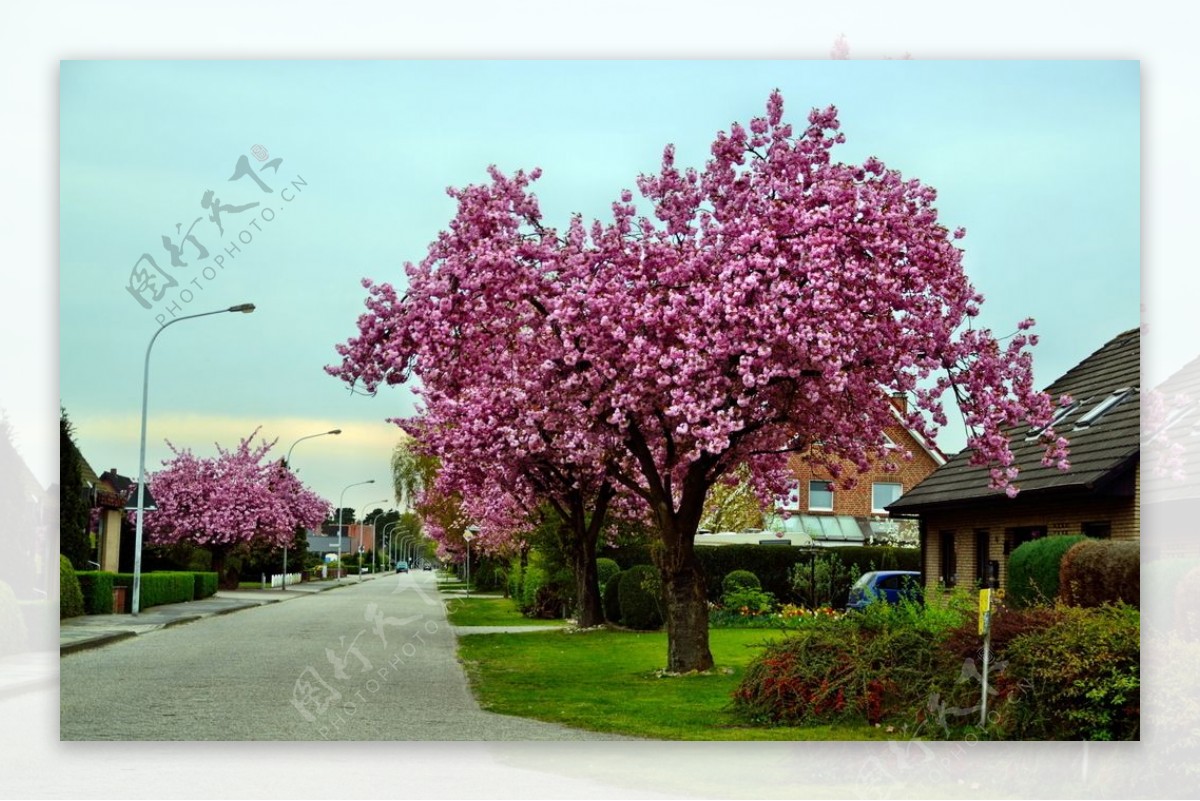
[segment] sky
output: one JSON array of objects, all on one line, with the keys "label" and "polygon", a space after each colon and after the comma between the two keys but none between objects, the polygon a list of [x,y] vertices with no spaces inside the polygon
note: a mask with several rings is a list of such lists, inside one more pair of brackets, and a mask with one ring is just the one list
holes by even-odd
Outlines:
[{"label": "sky", "polygon": [[[136,475],[143,362],[147,345],[163,321],[249,302],[257,311],[182,321],[163,331],[152,347],[146,469],[157,469],[175,446],[208,456],[256,431],[283,456],[299,438],[340,427],[342,434],[304,440],[291,459],[301,478],[334,505],[392,506],[389,459],[400,433],[386,418],[414,413],[413,397],[406,387],[384,388],[375,398],[358,395],[324,372],[363,309],[362,277],[402,284],[404,262],[418,260],[455,211],[445,187],[485,181],[487,167],[544,169],[536,188],[547,221],[561,226],[572,212],[603,218],[621,190],[658,165],[664,144],[675,143],[679,164],[702,167],[715,132],[762,112],[769,92],[781,89],[789,118],[800,125],[812,106],[837,105],[846,141],[834,154],[844,162],[873,156],[937,189],[941,222],[966,228],[964,268],[985,299],[982,324],[1005,336],[1027,315],[1037,319],[1036,375],[1043,386],[1140,319],[1140,73],[1137,61],[844,61],[63,61],[60,76],[60,254],[59,393],[91,467]],[[965,432],[953,420],[938,442],[949,453],[962,448]]]}]

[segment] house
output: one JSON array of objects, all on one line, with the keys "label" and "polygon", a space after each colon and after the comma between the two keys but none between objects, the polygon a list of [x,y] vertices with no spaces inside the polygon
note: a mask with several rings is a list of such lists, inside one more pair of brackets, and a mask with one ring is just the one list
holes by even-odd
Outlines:
[{"label": "house", "polygon": [[[85,483],[90,483],[92,487],[92,507],[98,514],[97,560],[101,570],[113,572],[131,572],[133,568],[135,541],[133,534],[136,518],[138,481],[120,474],[112,467],[97,477],[85,460],[81,459]],[[148,483],[143,494],[143,509],[147,511],[157,509]]]},{"label": "house", "polygon": [[1037,431],[1024,428],[1007,431],[1020,475],[1016,480],[1021,492],[1014,498],[988,487],[988,468],[969,465],[970,450],[962,451],[887,508],[895,516],[918,517],[926,585],[985,582],[990,572],[997,573],[1001,587],[1007,580],[1007,556],[1023,542],[1046,536],[1080,533],[1099,538],[1140,539],[1140,331],[1135,329],[1119,334],[1045,389],[1055,399],[1068,394],[1074,402],[1058,409],[1052,423],[1056,431],[1070,441],[1070,470],[1063,471],[1040,464],[1044,449]]},{"label": "house", "polygon": [[[803,536],[818,546],[858,545],[883,542],[905,544],[907,539],[905,528],[888,512],[888,506],[917,485],[947,461],[945,455],[934,445],[912,431],[903,423],[902,415],[907,412],[907,399],[901,394],[892,397],[896,421],[883,432],[891,457],[873,465],[869,471],[859,475],[854,489],[838,489],[826,470],[799,456],[792,458],[791,466],[796,478],[788,495],[777,504],[777,515],[770,526],[775,534]],[[912,455],[911,461],[901,457],[906,451]],[[888,462],[897,469],[893,472],[887,469]]]}]

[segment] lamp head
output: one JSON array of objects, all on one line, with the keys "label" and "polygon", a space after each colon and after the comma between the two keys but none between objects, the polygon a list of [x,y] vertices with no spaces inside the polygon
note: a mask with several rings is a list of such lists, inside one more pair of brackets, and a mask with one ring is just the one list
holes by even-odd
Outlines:
[{"label": "lamp head", "polygon": [[251,313],[255,311],[256,307],[253,303],[245,303],[229,307],[226,311],[233,312]]}]

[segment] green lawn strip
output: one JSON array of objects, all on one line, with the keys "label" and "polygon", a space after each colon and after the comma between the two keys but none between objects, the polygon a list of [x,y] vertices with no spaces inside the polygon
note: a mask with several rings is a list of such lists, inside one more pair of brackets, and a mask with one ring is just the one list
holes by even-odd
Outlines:
[{"label": "green lawn strip", "polygon": [[459,653],[481,705],[490,711],[538,719],[596,731],[667,740],[852,740],[887,739],[885,730],[864,726],[763,727],[747,725],[728,711],[731,696],[749,662],[765,642],[783,636],[775,632],[730,629],[711,631],[709,644],[718,668],[711,674],[659,678],[656,670],[666,663],[666,634],[616,631],[556,632],[531,637],[519,634],[473,635],[459,639]]},{"label": "green lawn strip", "polygon": [[529,618],[520,613],[512,599],[500,597],[473,597],[452,598],[446,601],[449,622],[456,626],[532,626],[563,625],[565,621],[559,620],[539,620]]}]

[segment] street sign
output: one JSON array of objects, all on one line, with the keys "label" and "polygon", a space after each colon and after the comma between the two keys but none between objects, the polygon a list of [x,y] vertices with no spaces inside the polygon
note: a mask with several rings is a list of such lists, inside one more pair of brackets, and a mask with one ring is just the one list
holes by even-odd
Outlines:
[{"label": "street sign", "polygon": [[365,546],[360,545],[358,549],[358,553],[361,554],[365,552]]},{"label": "street sign", "polygon": [[991,596],[992,590],[988,589],[980,589],[979,594],[978,627],[978,635],[984,635],[988,630],[990,626]]}]

